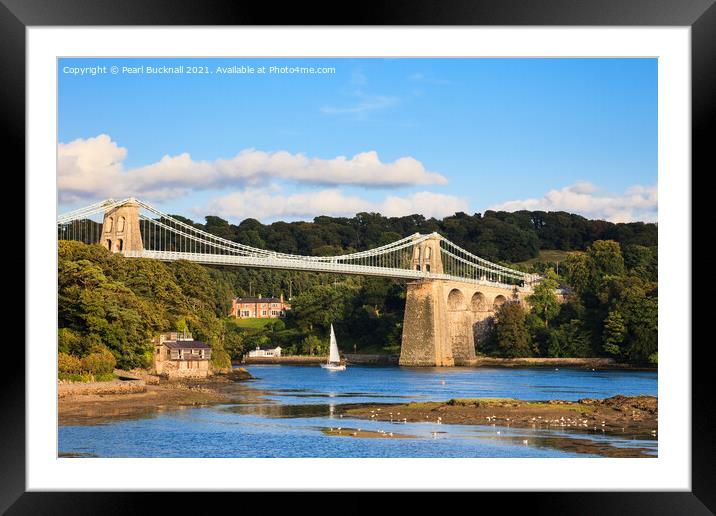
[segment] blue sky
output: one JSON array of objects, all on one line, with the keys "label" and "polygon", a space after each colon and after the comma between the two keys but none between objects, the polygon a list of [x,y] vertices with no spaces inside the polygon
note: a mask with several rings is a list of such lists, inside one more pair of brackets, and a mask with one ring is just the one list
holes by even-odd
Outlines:
[{"label": "blue sky", "polygon": [[[236,223],[249,215],[262,220],[309,220],[318,215],[352,216],[356,211],[380,211],[388,215],[420,214],[442,217],[459,210],[474,214],[490,208],[563,210],[615,221],[657,220],[657,59],[231,59],[60,59],[58,65],[58,186],[61,212],[106,198],[133,195],[167,211],[200,220],[206,214],[218,214]],[[207,74],[147,73],[147,67],[207,66]],[[270,73],[270,67],[334,67],[334,73]],[[219,73],[219,67],[253,66],[253,73]],[[141,73],[129,73],[125,68],[143,66]]]}]

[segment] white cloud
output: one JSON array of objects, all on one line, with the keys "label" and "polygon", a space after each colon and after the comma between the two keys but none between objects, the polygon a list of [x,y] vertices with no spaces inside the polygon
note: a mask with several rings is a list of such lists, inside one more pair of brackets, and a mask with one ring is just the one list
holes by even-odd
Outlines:
[{"label": "white cloud", "polygon": [[135,196],[150,200],[160,200],[185,195],[195,190],[266,185],[278,180],[317,185],[349,185],[371,187],[384,187],[445,184],[447,179],[439,173],[427,171],[421,162],[411,157],[402,157],[390,163],[381,161],[376,151],[363,152],[351,157],[341,156],[325,159],[290,153],[286,151],[266,152],[254,149],[245,149],[232,158],[209,161],[194,161],[188,153],[171,156],[166,155],[159,161],[142,167],[125,169],[123,165],[128,149],[119,146],[106,133],[93,138],[81,139],[58,145],[58,186],[62,202],[73,202],[84,199],[93,200],[109,197]]},{"label": "white cloud", "polygon": [[197,209],[197,213],[211,213],[230,219],[239,220],[250,217],[261,220],[286,218],[309,219],[319,215],[338,216],[352,216],[359,212],[378,212],[386,216],[399,216],[420,214],[442,218],[458,211],[468,211],[468,201],[453,196],[430,192],[419,192],[404,197],[390,196],[379,202],[373,202],[357,196],[346,196],[338,189],[326,189],[315,192],[282,195],[267,189],[253,189],[249,188],[212,200],[207,206]]},{"label": "white cloud", "polygon": [[414,73],[410,75],[409,74],[408,79],[412,81],[425,83],[439,85],[448,85],[452,84],[452,81],[444,79],[438,78],[429,77],[422,73]]},{"label": "white cloud", "polygon": [[368,96],[362,98],[357,102],[351,105],[339,107],[329,106],[325,106],[321,108],[321,112],[328,114],[349,114],[360,115],[370,111],[373,111],[389,107],[395,105],[398,101],[398,99],[394,97],[384,96]]},{"label": "white cloud", "polygon": [[588,182],[580,182],[573,185],[548,191],[543,197],[520,200],[515,200],[491,206],[492,210],[512,211],[525,210],[556,211],[563,211],[580,214],[588,218],[607,220],[613,222],[629,222],[636,221],[655,222],[657,218],[658,207],[657,196],[657,185],[651,186],[636,185],[628,188],[624,194],[618,195],[605,193],[601,194],[596,186]]}]

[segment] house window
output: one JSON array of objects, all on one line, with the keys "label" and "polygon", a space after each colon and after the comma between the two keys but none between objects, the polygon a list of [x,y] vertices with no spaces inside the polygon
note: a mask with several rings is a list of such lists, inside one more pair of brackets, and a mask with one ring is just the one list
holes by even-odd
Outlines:
[{"label": "house window", "polygon": [[263,310],[262,313],[263,316],[266,316],[267,314],[266,310]]}]

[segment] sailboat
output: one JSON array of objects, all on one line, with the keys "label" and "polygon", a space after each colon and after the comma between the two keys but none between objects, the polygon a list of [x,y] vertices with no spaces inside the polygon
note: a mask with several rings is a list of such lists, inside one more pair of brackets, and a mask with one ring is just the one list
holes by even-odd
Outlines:
[{"label": "sailboat", "polygon": [[346,369],[346,365],[340,363],[340,358],[338,350],[337,343],[335,336],[334,331],[332,324],[331,323],[330,344],[330,350],[328,360],[326,364],[321,364],[321,367],[326,369],[339,371]]}]

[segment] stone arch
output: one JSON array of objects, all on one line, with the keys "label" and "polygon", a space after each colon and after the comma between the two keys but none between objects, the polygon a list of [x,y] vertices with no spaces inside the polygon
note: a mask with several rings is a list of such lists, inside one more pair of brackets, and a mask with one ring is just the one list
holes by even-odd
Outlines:
[{"label": "stone arch", "polygon": [[105,232],[111,232],[113,227],[113,217],[108,217],[106,220],[106,225]]},{"label": "stone arch", "polygon": [[107,249],[111,251],[112,251],[112,241],[111,239],[107,239],[106,241]]},{"label": "stone arch", "polygon": [[487,306],[487,302],[484,294],[478,291],[474,293],[471,299],[471,310],[474,312],[482,312],[488,310]]},{"label": "stone arch", "polygon": [[119,238],[117,242],[117,251],[123,251],[124,244],[123,239]]},{"label": "stone arch", "polygon": [[431,248],[430,246],[426,246],[425,249],[425,257],[423,257],[427,260],[429,260],[431,256]]},{"label": "stone arch", "polygon": [[461,311],[466,309],[465,297],[462,292],[458,289],[453,289],[448,293],[447,303],[449,311]]},{"label": "stone arch", "polygon": [[124,216],[120,216],[118,220],[117,231],[117,232],[121,232],[124,231],[126,220]]},{"label": "stone arch", "polygon": [[493,308],[496,310],[507,301],[507,298],[503,295],[500,295],[496,296],[493,302]]}]

